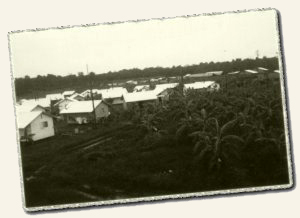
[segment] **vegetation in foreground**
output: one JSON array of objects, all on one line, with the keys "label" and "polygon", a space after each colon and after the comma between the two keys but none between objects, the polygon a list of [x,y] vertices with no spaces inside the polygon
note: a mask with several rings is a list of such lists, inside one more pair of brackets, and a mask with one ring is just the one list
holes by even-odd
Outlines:
[{"label": "vegetation in foreground", "polygon": [[[164,105],[146,105],[142,108],[136,108],[129,112],[114,113],[111,117],[109,123],[105,128],[107,132],[101,132],[106,124],[102,124],[94,132],[90,138],[102,135],[104,139],[100,143],[89,147],[79,147],[75,150],[69,149],[80,144],[80,140],[70,136],[61,136],[60,141],[55,139],[27,146],[22,146],[22,156],[25,187],[26,203],[27,207],[137,197],[207,191],[214,190],[282,184],[289,183],[282,103],[279,81],[261,81],[251,78],[228,81],[229,90],[223,89],[217,92],[205,92],[190,90],[184,94],[179,86],[170,97],[170,101]],[[127,123],[125,127],[120,129],[120,123]]]}]

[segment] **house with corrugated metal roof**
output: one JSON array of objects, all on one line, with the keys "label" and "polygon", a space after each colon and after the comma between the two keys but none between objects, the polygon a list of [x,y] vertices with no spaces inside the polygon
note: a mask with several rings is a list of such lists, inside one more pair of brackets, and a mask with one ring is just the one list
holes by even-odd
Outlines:
[{"label": "house with corrugated metal roof", "polygon": [[158,101],[157,96],[157,92],[156,92],[152,90],[150,91],[136,92],[124,94],[123,97],[124,101],[123,106],[125,110],[131,109],[135,106],[142,108],[145,104],[150,103],[157,103]]},{"label": "house with corrugated metal roof", "polygon": [[214,81],[204,81],[202,82],[196,82],[192,83],[184,84],[184,90],[193,89],[197,89],[197,90],[201,89],[205,89],[205,90],[209,89],[214,90],[219,90],[220,87],[219,84]]},{"label": "house with corrugated metal roof", "polygon": [[18,102],[22,105],[39,105],[48,110],[50,110],[50,106],[51,102],[49,98],[38,98],[34,99],[22,99]]},{"label": "house with corrugated metal roof", "polygon": [[16,111],[19,112],[24,112],[39,111],[46,112],[46,109],[40,105],[36,103],[32,102],[30,103],[23,104],[19,105],[21,104],[16,104]]},{"label": "house with corrugated metal roof", "polygon": [[126,88],[120,87],[112,87],[108,89],[102,89],[98,90],[98,93],[102,96],[102,100],[106,100],[104,101],[108,103],[115,109],[119,109],[123,108],[123,104],[124,100],[123,99],[123,95],[128,93]]},{"label": "house with corrugated metal roof", "polygon": [[17,125],[19,132],[19,140],[22,141],[35,141],[47,138],[55,135],[53,117],[50,115],[40,110],[26,111],[24,111],[20,110],[22,111],[17,111]]},{"label": "house with corrugated metal roof", "polygon": [[200,78],[205,77],[218,76],[223,74],[223,71],[209,71],[211,72],[200,73],[192,74],[188,74],[183,77],[187,78]]},{"label": "house with corrugated metal roof", "polygon": [[110,115],[109,106],[105,101],[101,100],[89,100],[87,101],[78,101],[70,102],[65,108],[60,111],[60,115],[62,115],[64,120],[68,123],[71,124],[76,124],[74,123],[81,124],[94,122],[95,117],[97,122],[99,119],[108,117]]}]

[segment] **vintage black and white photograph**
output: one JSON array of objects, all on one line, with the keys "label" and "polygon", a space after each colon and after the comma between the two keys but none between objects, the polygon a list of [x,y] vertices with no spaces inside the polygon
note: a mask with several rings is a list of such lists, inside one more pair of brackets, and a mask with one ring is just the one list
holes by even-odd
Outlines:
[{"label": "vintage black and white photograph", "polygon": [[284,76],[283,60],[277,11],[273,9],[256,10],[198,15],[124,22],[71,26],[43,29],[13,31],[9,35],[9,42],[20,165],[24,209],[30,211],[46,209],[134,202],[270,190],[291,188],[293,184]]}]

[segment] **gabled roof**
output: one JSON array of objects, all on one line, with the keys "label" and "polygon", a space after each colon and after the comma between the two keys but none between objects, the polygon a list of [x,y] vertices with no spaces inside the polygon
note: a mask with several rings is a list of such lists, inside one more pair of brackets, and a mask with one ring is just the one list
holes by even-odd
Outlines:
[{"label": "gabled roof", "polygon": [[84,98],[84,96],[78,93],[75,93],[68,98],[73,99],[74,99],[78,96]]},{"label": "gabled roof", "polygon": [[201,73],[193,74],[188,76],[187,74],[186,77],[208,77],[216,75],[220,75],[224,72],[222,71],[211,71],[209,72]]},{"label": "gabled roof", "polygon": [[124,99],[124,100],[126,103],[135,102],[147,101],[151,100],[155,100],[157,99],[156,92],[152,91],[142,91],[144,92],[140,92],[128,93],[123,95]]},{"label": "gabled roof", "polygon": [[162,80],[164,78],[153,78],[149,80],[152,82],[154,82]]},{"label": "gabled roof", "polygon": [[177,86],[179,84],[177,83],[166,83],[164,84],[157,84],[155,87],[155,89],[162,89],[173,88]]},{"label": "gabled roof", "polygon": [[41,114],[44,112],[40,111],[33,111],[31,112],[18,112],[17,115],[17,125],[19,129],[23,129],[27,127],[31,122]]},{"label": "gabled roof", "polygon": [[64,96],[67,95],[71,95],[75,93],[75,91],[73,90],[67,90],[69,91],[65,91],[61,94]]},{"label": "gabled roof", "polygon": [[157,84],[154,90],[152,91],[156,93],[156,95],[160,94],[162,92],[167,89],[175,88],[178,84],[179,83],[168,83],[164,84]]},{"label": "gabled roof", "polygon": [[223,74],[223,71],[210,71],[212,72],[207,72],[204,74],[212,76],[215,75],[219,75]]},{"label": "gabled roof", "polygon": [[[91,93],[90,89],[88,89],[79,94],[82,95],[84,97],[88,96],[89,94],[90,96],[90,91]],[[100,94],[100,90],[98,89],[92,89],[93,94]]]},{"label": "gabled roof", "polygon": [[31,104],[32,103],[26,103],[28,104],[16,105],[16,111],[19,112],[30,112],[37,108],[42,108],[40,109],[45,110],[45,108],[41,106],[40,105],[35,103]]},{"label": "gabled roof", "polygon": [[216,82],[212,81],[204,81],[202,82],[197,82],[188,84],[184,84],[184,88],[187,89],[198,89],[207,88]]},{"label": "gabled roof", "polygon": [[[77,101],[71,102],[59,113],[62,114],[79,113],[89,113],[93,112],[93,105],[91,100],[87,101]],[[100,100],[95,100],[94,103],[95,108],[101,104],[101,103],[105,103],[106,104],[104,101]]]},{"label": "gabled roof", "polygon": [[126,82],[126,83],[133,84],[137,84],[138,82],[134,80],[129,80],[127,81]]},{"label": "gabled roof", "polygon": [[117,98],[121,98],[123,95],[128,93],[126,88],[121,87],[113,87],[113,88],[98,90],[99,93],[102,94],[102,98],[104,99]]},{"label": "gabled roof", "polygon": [[21,104],[24,105],[30,104],[33,105],[37,105],[37,104],[45,108],[50,107],[50,99],[48,98],[39,98],[37,99],[23,99],[21,100]]},{"label": "gabled roof", "polygon": [[66,98],[65,98],[61,100],[54,104],[54,106],[56,106],[60,104],[65,101],[75,102],[78,100],[74,99],[73,99],[69,97],[68,97]]},{"label": "gabled roof", "polygon": [[59,93],[55,93],[57,94],[47,94],[46,97],[47,99],[54,100],[58,100],[63,99],[63,95]]}]

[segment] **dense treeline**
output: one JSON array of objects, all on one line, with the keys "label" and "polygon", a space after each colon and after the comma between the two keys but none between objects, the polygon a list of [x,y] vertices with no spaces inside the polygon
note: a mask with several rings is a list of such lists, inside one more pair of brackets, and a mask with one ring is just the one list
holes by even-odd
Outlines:
[{"label": "dense treeline", "polygon": [[[277,57],[268,58],[264,57],[265,58],[247,59],[236,59],[230,62],[217,62],[201,63],[197,65],[185,66],[178,66],[170,68],[154,67],[142,69],[126,69],[116,72],[110,72],[103,74],[91,73],[95,75],[92,80],[94,88],[105,88],[107,84],[126,80],[147,77],[167,77],[178,76],[184,74],[204,73],[210,71],[222,71],[226,73],[233,71],[249,69],[253,69],[257,67],[264,67],[273,70],[278,69],[278,61]],[[34,78],[27,76],[23,78],[15,78],[16,93],[17,97],[22,97],[27,96],[34,97],[41,97],[44,93],[59,92],[68,89],[72,89],[81,90],[89,88],[89,86],[91,79],[88,75],[84,75],[81,71],[76,74],[71,74],[67,76],[57,76],[49,73],[47,76],[38,76]]]}]

